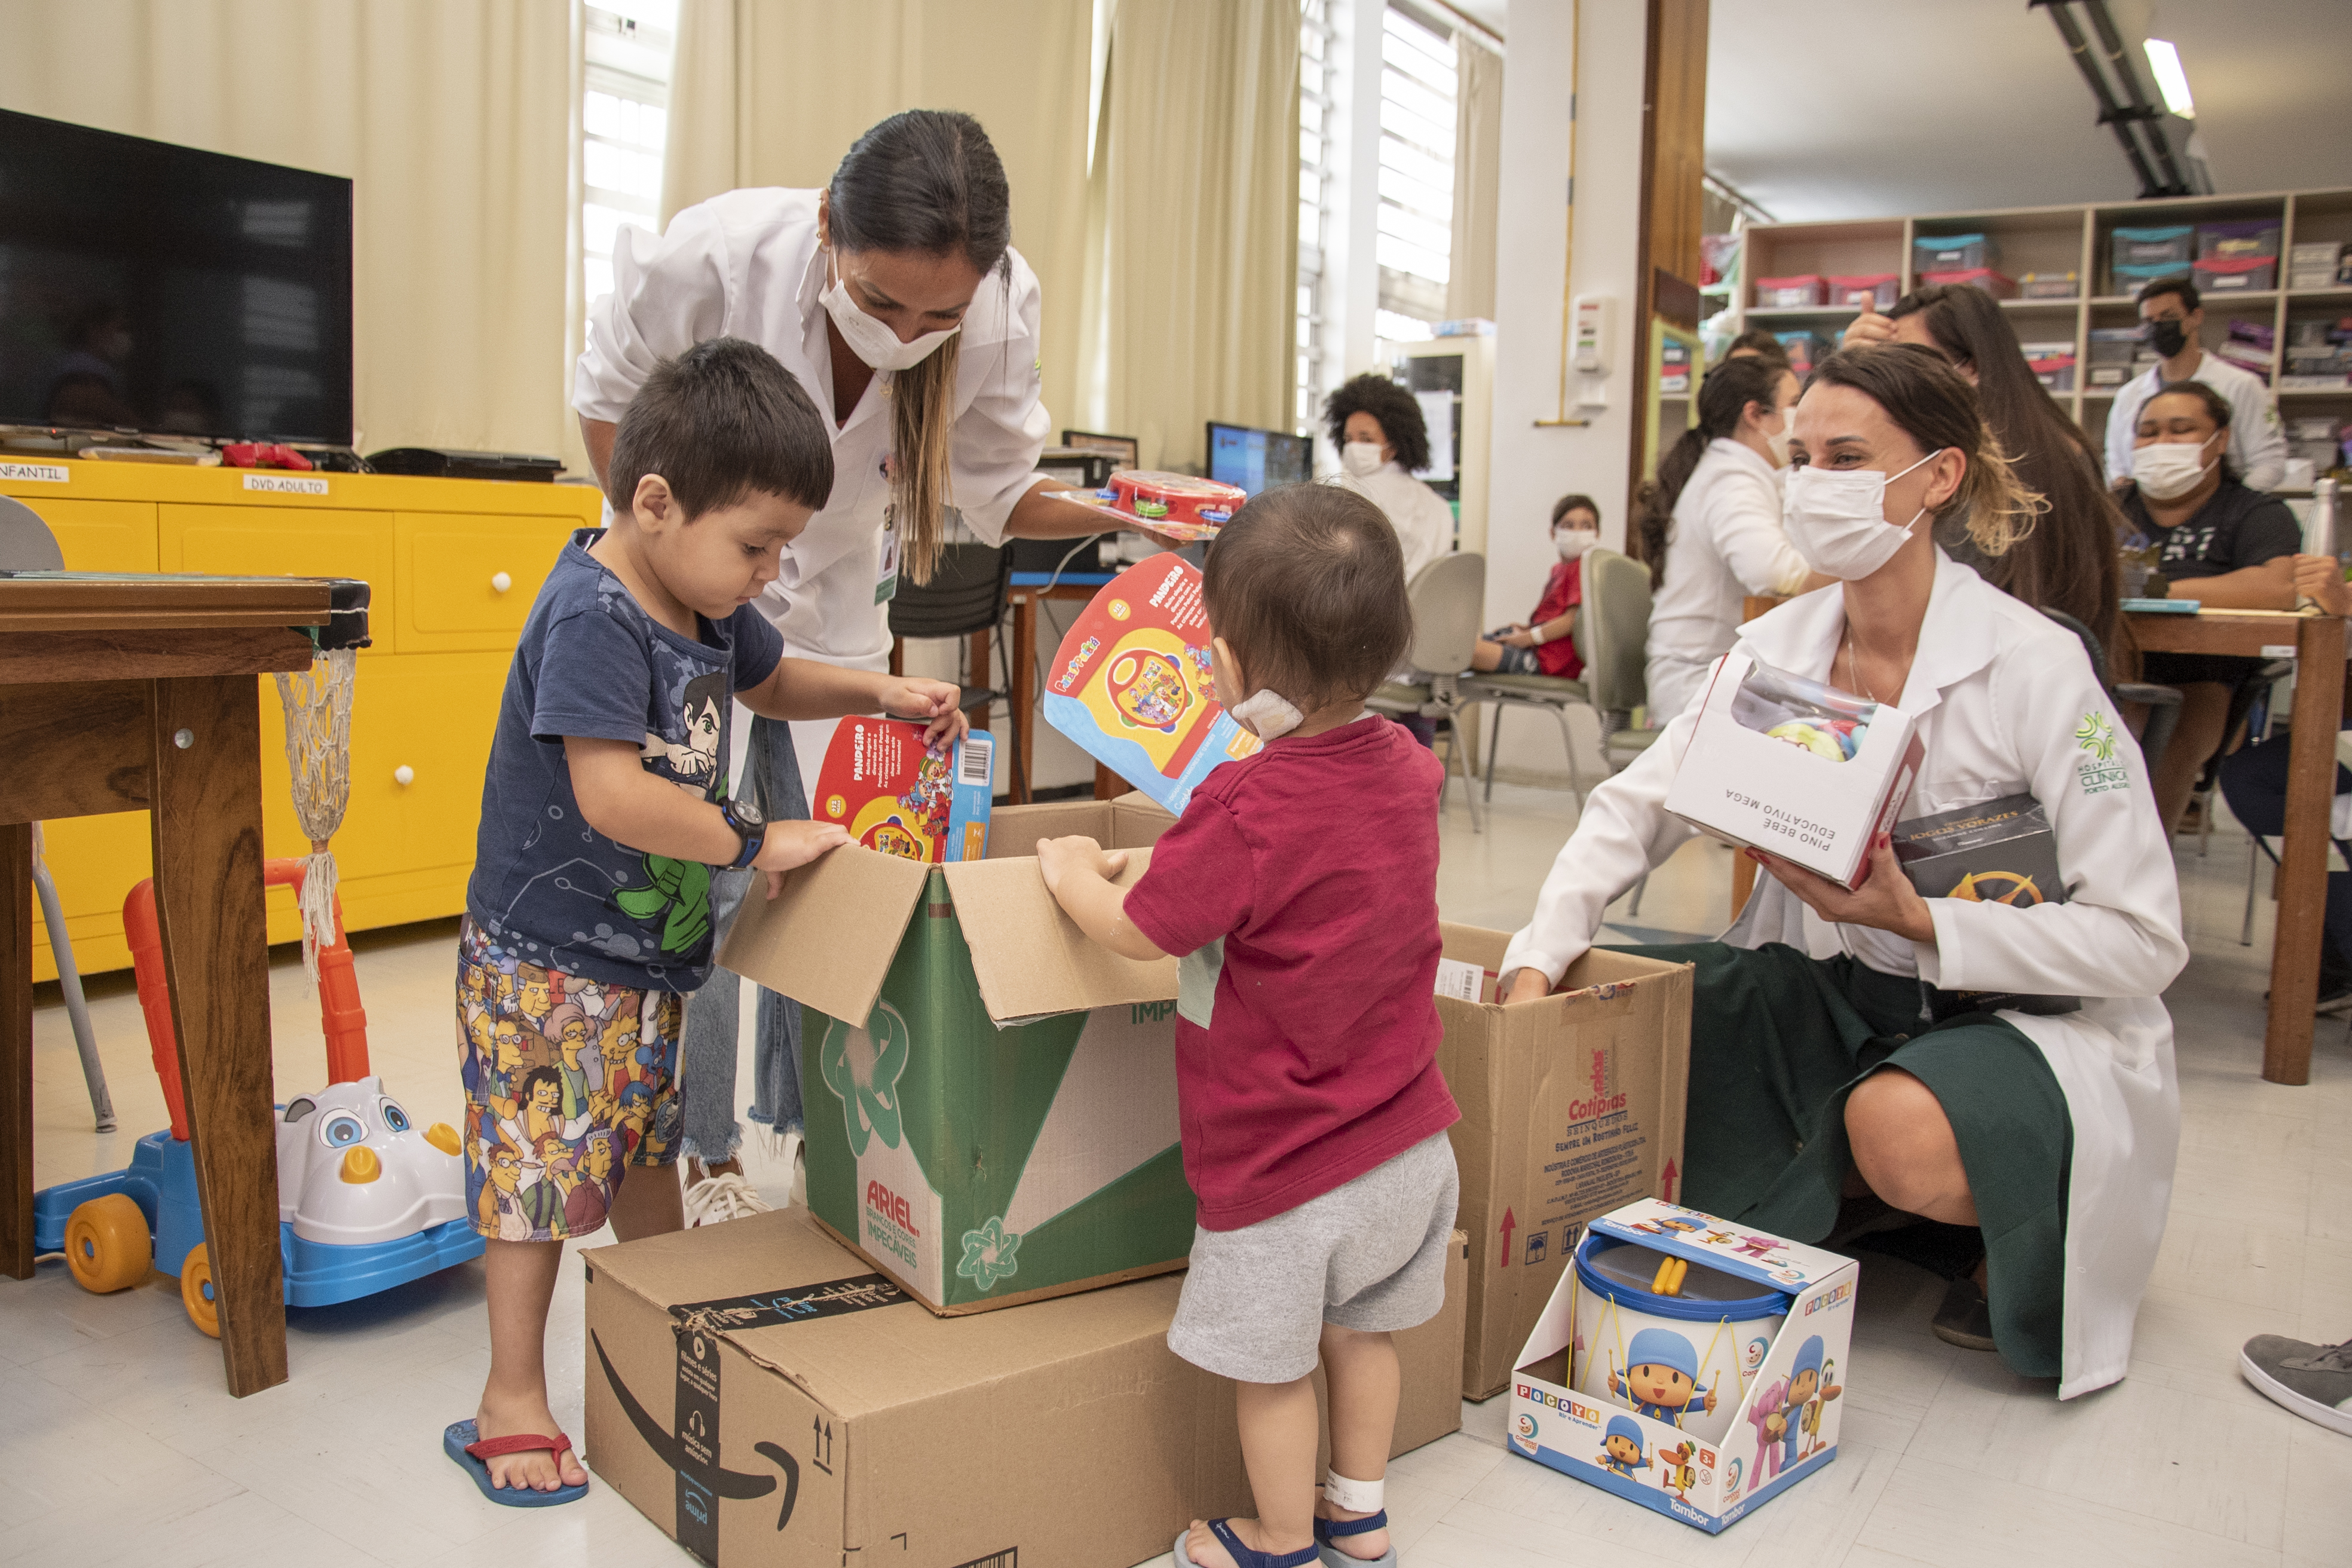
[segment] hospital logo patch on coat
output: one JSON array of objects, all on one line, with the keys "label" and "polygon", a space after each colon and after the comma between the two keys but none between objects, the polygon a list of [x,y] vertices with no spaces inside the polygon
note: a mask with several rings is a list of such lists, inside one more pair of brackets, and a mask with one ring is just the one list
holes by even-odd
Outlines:
[{"label": "hospital logo patch on coat", "polygon": [[2078,775],[2086,795],[2128,787],[2128,773],[2117,757],[2117,738],[2112,722],[2105,713],[2094,710],[2085,713],[2074,734],[2083,756],[2078,761]]}]

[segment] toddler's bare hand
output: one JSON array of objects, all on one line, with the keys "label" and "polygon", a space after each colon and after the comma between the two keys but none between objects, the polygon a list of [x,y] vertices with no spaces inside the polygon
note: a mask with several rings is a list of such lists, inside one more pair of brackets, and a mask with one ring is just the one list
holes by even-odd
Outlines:
[{"label": "toddler's bare hand", "polygon": [[1040,839],[1036,845],[1041,874],[1049,891],[1058,896],[1064,880],[1070,876],[1092,876],[1109,881],[1124,871],[1129,858],[1126,851],[1105,851],[1095,839],[1083,836],[1074,836],[1055,839]]},{"label": "toddler's bare hand", "polygon": [[834,848],[851,842],[848,831],[838,824],[804,821],[770,823],[753,868],[766,872],[768,899],[779,896],[786,871],[807,864]]}]

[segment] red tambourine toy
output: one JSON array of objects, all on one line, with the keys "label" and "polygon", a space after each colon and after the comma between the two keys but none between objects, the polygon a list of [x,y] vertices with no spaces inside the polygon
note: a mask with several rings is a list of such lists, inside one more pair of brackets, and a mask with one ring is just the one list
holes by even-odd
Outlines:
[{"label": "red tambourine toy", "polygon": [[1203,478],[1151,470],[1116,470],[1098,497],[1108,510],[1132,519],[1159,534],[1189,542],[1213,538],[1249,498],[1242,488]]}]

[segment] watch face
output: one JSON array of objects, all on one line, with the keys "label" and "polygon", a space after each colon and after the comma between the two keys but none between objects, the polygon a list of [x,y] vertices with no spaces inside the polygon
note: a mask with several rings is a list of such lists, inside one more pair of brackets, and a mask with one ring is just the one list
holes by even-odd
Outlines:
[{"label": "watch face", "polygon": [[733,800],[730,804],[730,812],[737,823],[749,827],[757,828],[764,826],[764,818],[756,805],[749,798]]}]

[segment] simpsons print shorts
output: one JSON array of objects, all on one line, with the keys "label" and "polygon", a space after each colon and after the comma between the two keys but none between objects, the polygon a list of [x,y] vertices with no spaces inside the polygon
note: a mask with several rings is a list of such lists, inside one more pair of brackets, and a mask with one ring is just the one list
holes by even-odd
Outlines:
[{"label": "simpsons print shorts", "polygon": [[599,1230],[628,1166],[667,1166],[675,1160],[680,1110],[675,1084],[683,996],[674,992],[635,989],[582,979],[520,961],[468,920],[460,931],[457,996],[460,1067],[467,1107],[464,1142],[469,1218],[481,1236],[510,1241],[561,1241]]}]

